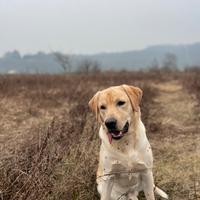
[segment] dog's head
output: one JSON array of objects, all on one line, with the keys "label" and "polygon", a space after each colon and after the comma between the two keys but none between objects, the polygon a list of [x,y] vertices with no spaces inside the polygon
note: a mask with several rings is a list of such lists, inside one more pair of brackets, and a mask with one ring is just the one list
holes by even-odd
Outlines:
[{"label": "dog's head", "polygon": [[123,137],[129,130],[130,124],[135,122],[134,121],[135,112],[140,112],[140,108],[139,106],[142,96],[142,90],[137,87],[125,85],[121,85],[121,86],[110,87],[110,88],[97,92],[89,102],[90,107],[96,115],[97,120],[99,121],[107,132],[110,143],[111,143],[112,139],[118,140],[119,139]]}]

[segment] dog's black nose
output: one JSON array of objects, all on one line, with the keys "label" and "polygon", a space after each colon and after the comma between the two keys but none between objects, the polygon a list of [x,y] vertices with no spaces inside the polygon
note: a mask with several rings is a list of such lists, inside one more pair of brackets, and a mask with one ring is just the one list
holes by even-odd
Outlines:
[{"label": "dog's black nose", "polygon": [[116,128],[117,120],[114,118],[108,118],[105,122],[105,124],[109,131],[110,130],[115,130]]}]

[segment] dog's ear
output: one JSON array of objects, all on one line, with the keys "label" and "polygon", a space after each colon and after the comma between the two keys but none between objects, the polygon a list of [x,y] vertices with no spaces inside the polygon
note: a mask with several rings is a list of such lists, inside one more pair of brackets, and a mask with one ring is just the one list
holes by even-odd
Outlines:
[{"label": "dog's ear", "polygon": [[137,112],[140,110],[140,107],[139,107],[142,97],[143,92],[142,91],[140,88],[132,86],[126,85],[125,84],[121,86],[123,87],[123,88],[129,98],[130,101],[132,106],[133,110]]},{"label": "dog's ear", "polygon": [[99,122],[99,111],[98,106],[99,92],[97,92],[91,99],[89,102],[89,106],[91,110],[95,113],[96,117],[96,118]]}]

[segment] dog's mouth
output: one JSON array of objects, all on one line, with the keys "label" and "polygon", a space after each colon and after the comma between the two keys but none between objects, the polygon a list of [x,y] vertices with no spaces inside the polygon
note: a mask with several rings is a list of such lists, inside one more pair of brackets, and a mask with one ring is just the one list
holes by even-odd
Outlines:
[{"label": "dog's mouth", "polygon": [[129,127],[129,125],[128,121],[127,121],[122,130],[114,130],[110,131],[107,133],[110,144],[112,143],[112,139],[117,140],[121,139],[128,131]]}]

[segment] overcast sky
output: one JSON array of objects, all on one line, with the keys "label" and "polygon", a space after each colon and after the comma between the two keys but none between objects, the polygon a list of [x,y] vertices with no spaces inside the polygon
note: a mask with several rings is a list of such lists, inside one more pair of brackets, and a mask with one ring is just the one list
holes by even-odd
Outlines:
[{"label": "overcast sky", "polygon": [[191,43],[200,41],[200,0],[0,0],[0,57],[7,51],[17,49],[22,53],[33,53],[39,51],[44,51],[48,52],[53,50],[57,50],[69,53],[89,53],[117,51],[140,49],[150,45],[159,44],[170,44]]}]

